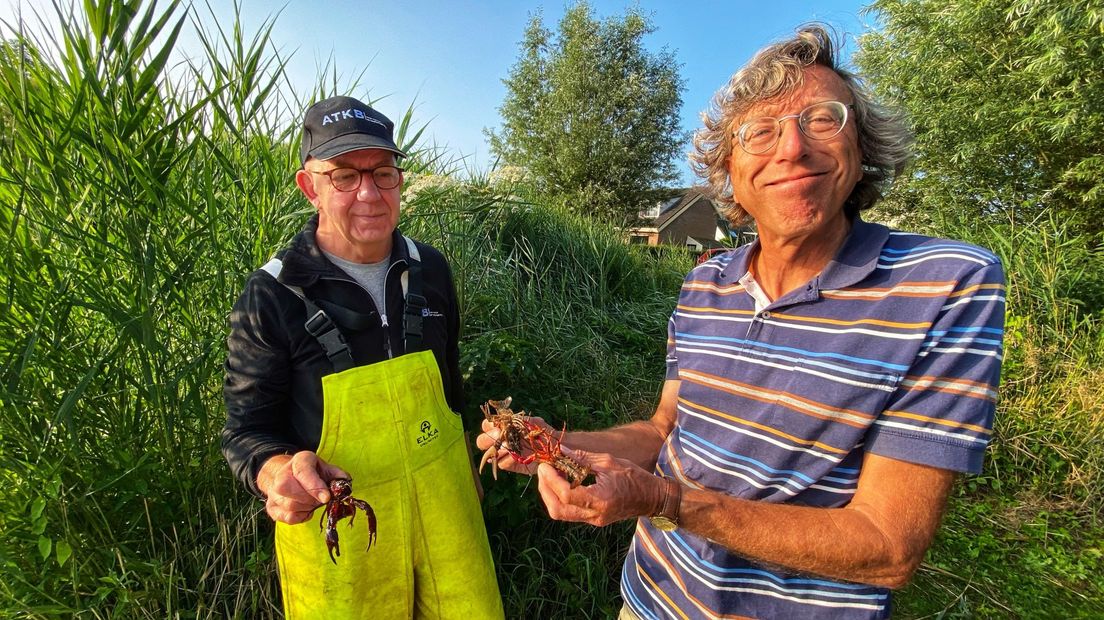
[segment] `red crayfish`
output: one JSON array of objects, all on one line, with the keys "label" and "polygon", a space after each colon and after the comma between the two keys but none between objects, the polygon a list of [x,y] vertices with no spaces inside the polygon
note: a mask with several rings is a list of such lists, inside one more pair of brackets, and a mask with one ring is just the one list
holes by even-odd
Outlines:
[{"label": "red crayfish", "polygon": [[334,478],[329,483],[331,498],[326,506],[320,519],[320,531],[325,527],[326,544],[332,561],[336,564],[335,553],[339,558],[340,550],[336,525],[342,518],[349,517],[349,526],[351,527],[358,508],[365,513],[368,520],[369,537],[366,551],[370,549],[375,540],[377,525],[375,513],[370,505],[364,500],[352,497],[352,487],[351,480],[347,478]]},{"label": "red crayfish", "polygon": [[529,464],[537,461],[550,464],[565,476],[573,488],[579,486],[591,473],[589,468],[564,455],[561,450],[561,444],[566,424],[557,437],[531,421],[531,417],[524,411],[516,413],[509,408],[512,401],[512,397],[507,397],[503,400],[489,400],[479,407],[486,417],[500,433],[499,438],[484,454],[480,463],[480,472],[489,460],[492,464],[492,473],[497,480],[497,451],[501,448],[505,449],[514,460],[522,464]]}]

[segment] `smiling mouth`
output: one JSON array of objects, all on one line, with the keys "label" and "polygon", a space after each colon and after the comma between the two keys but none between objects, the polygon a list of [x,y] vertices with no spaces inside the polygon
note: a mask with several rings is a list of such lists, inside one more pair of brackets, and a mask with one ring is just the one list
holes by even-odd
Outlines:
[{"label": "smiling mouth", "polygon": [[776,180],[769,183],[766,185],[769,186],[781,185],[818,178],[824,175],[826,173],[809,173],[795,176]]}]

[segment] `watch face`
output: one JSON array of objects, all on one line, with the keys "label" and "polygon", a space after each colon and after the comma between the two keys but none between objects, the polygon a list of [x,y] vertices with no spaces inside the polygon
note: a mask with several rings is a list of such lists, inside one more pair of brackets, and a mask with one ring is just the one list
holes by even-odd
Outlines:
[{"label": "watch face", "polygon": [[676,522],[664,516],[654,516],[649,518],[652,525],[656,528],[662,531],[674,531],[678,526]]}]

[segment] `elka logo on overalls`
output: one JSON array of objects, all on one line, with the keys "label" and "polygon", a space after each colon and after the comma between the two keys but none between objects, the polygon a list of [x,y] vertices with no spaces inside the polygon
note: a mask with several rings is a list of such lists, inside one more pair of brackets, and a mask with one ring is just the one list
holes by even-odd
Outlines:
[{"label": "elka logo on overalls", "polygon": [[422,435],[416,439],[419,446],[425,446],[437,438],[439,434],[438,430],[433,428],[431,424],[428,420],[423,420],[421,423],[420,428]]}]

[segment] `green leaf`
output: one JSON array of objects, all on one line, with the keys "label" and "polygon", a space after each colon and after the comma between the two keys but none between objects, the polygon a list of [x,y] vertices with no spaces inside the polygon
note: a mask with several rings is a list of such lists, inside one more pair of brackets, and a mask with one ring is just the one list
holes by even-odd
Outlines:
[{"label": "green leaf", "polygon": [[30,514],[32,520],[38,520],[42,514],[46,505],[46,499],[39,497],[32,502]]},{"label": "green leaf", "polygon": [[32,528],[32,533],[41,535],[45,530],[47,523],[47,518],[43,516],[34,521]]},{"label": "green leaf", "polygon": [[53,544],[52,540],[48,537],[40,536],[37,544],[40,555],[44,560],[50,556]]},{"label": "green leaf", "polygon": [[112,588],[105,586],[99,586],[95,591],[92,599],[92,603],[97,605],[105,600],[113,592]]},{"label": "green leaf", "polygon": [[69,543],[64,539],[58,541],[56,549],[56,557],[59,566],[64,566],[72,554],[72,549]]},{"label": "green leaf", "polygon": [[[913,126],[916,138],[913,174],[900,178],[879,209],[915,221],[940,212],[969,218],[1003,216],[1026,222],[1045,213],[1058,213],[1075,228],[1096,234],[1102,231],[1099,196],[1094,193],[1104,175],[1104,160],[1094,160],[1104,149],[1104,110],[1099,103],[1104,97],[1104,81],[1092,78],[1104,61],[1098,0],[990,0],[966,3],[953,0],[898,1],[876,0],[868,9],[882,26],[862,37],[854,61],[880,100],[902,110]],[[1091,176],[1074,176],[1076,170],[1092,170]]]}]

